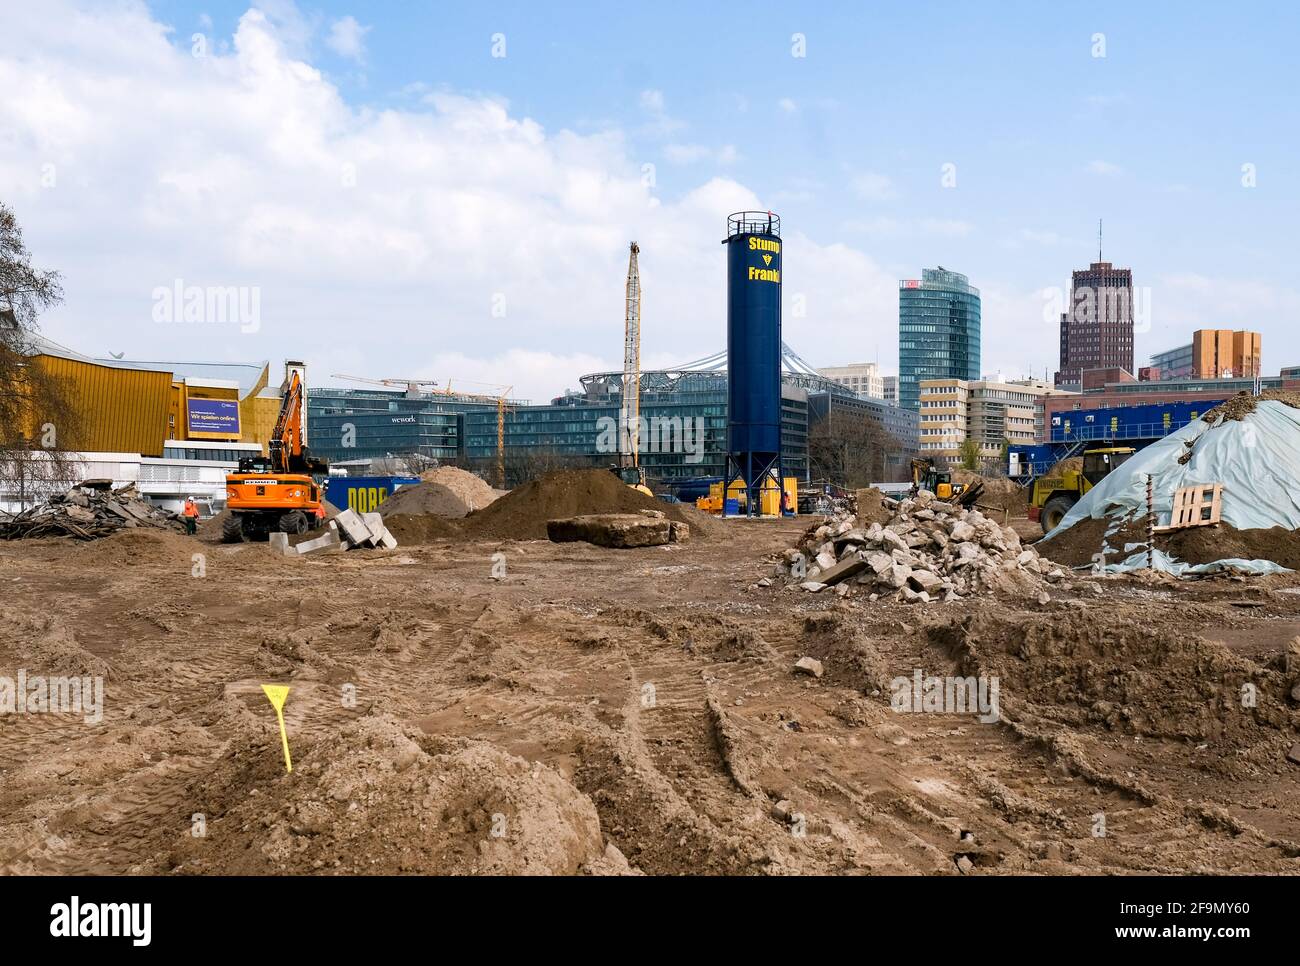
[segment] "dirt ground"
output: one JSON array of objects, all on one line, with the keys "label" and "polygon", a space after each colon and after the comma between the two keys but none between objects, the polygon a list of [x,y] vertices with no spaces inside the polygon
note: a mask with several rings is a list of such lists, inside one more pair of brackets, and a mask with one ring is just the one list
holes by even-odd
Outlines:
[{"label": "dirt ground", "polygon": [[[900,874],[1300,873],[1300,774],[1295,686],[1300,653],[1286,663],[1288,642],[1300,635],[1300,576],[1201,580],[1071,577],[1040,598],[903,606],[756,585],[808,521],[719,521],[708,539],[632,551],[499,538],[300,558],[274,557],[265,545],[221,546],[214,536],[129,532],[87,545],[55,540],[0,544],[0,675],[102,674],[106,693],[100,724],[70,713],[0,713],[0,871],[11,873],[393,873]],[[997,677],[1001,715],[987,724],[971,713],[905,713],[891,709],[891,679],[927,675]],[[261,685],[289,685],[285,717],[294,770],[286,773],[275,716]],[[823,662],[822,678],[793,672],[803,655]]]}]

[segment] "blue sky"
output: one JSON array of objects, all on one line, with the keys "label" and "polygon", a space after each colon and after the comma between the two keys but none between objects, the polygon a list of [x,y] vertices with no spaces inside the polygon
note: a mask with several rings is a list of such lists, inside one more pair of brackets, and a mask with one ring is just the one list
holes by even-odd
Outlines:
[{"label": "blue sky", "polygon": [[[170,336],[134,319],[129,295],[114,288],[126,270],[152,279],[251,277],[284,320],[248,340],[208,339],[209,355],[291,355],[295,327],[320,316],[294,309],[324,290],[339,317],[319,321],[322,333],[373,325],[376,308],[397,327],[392,345],[323,356],[372,375],[459,369],[546,395],[573,383],[584,366],[618,362],[625,239],[642,238],[648,358],[666,363],[705,355],[723,345],[720,239],[729,203],[752,202],[781,213],[787,233],[786,294],[806,293],[808,316],[786,319],[787,341],[821,366],[878,358],[889,372],[896,368],[896,304],[889,284],[935,264],[966,273],[985,294],[984,369],[1013,375],[1055,369],[1057,340],[1044,292],[1096,257],[1097,220],[1105,219],[1105,259],[1131,268],[1151,307],[1151,331],[1138,334],[1138,358],[1187,340],[1198,325],[1262,330],[1266,370],[1300,363],[1294,229],[1300,217],[1296,6],[1152,3],[821,4],[806,10],[775,3],[622,5],[273,3],[250,22],[248,3],[159,3],[124,9],[123,39],[149,21],[172,29],[164,38],[178,61],[152,47],[143,69],[106,56],[102,74],[143,83],[152,69],[183,99],[192,32],[211,38],[213,66],[232,65],[193,91],[196,129],[209,126],[214,82],[247,89],[254,35],[272,38],[277,64],[308,63],[320,78],[295,81],[290,100],[318,130],[306,140],[361,151],[367,173],[397,154],[415,156],[467,131],[468,105],[497,104],[505,113],[487,142],[504,172],[494,181],[431,169],[439,194],[424,199],[419,165],[401,165],[352,195],[376,232],[367,247],[389,244],[413,261],[392,292],[375,291],[382,274],[323,259],[316,280],[309,265],[258,263],[248,254],[249,223],[313,221],[312,238],[329,229],[306,191],[299,216],[271,190],[238,198],[253,172],[274,172],[261,158],[230,183],[211,153],[229,154],[231,167],[259,154],[255,126],[192,135],[212,151],[162,149],[155,180],[209,185],[230,237],[158,245],[156,268],[142,259],[101,284],[69,289],[121,313],[119,341],[135,355]],[[77,243],[42,219],[42,201],[13,170],[53,151],[45,133],[21,133],[0,147],[0,177],[10,152],[10,194],[42,257],[64,268]],[[487,294],[459,290],[472,283],[526,294],[483,342],[483,330],[443,306],[487,303]],[[43,72],[68,98],[92,68],[35,38]],[[423,214],[396,240],[384,238],[383,214],[411,198]],[[546,261],[545,275],[493,282],[491,265]],[[439,255],[438,216],[450,199],[457,206],[455,250]],[[59,310],[69,340],[84,337],[85,302]],[[608,200],[642,178],[654,166],[647,204]],[[512,206],[533,223],[556,219],[538,233],[502,233]],[[31,68],[33,52],[0,42],[0,57]],[[465,259],[465,267],[424,285],[447,258]],[[470,212],[501,204],[477,232]],[[492,57],[493,34],[504,34],[506,56]],[[806,56],[791,56],[794,34],[806,37]],[[940,183],[945,164],[955,166],[955,188]],[[446,123],[436,132],[422,128],[426,114]],[[258,98],[281,96],[275,80]]]}]

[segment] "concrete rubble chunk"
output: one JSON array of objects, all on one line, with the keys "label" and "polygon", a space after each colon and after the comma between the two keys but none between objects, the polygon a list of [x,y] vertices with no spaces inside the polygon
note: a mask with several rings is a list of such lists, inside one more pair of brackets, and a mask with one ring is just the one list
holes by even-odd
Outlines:
[{"label": "concrete rubble chunk", "polygon": [[916,590],[921,591],[929,592],[938,588],[944,582],[938,575],[926,570],[914,570],[909,577],[909,582]]},{"label": "concrete rubble chunk", "polygon": [[833,553],[823,551],[816,556],[815,562],[818,567],[825,571],[835,566],[837,558]]},{"label": "concrete rubble chunk", "polygon": [[873,572],[877,575],[883,574],[891,568],[895,561],[891,555],[878,551],[872,553],[867,557],[868,565]]},{"label": "concrete rubble chunk", "polygon": [[669,520],[650,518],[639,514],[592,514],[546,521],[548,538],[553,542],[587,542],[598,546],[621,549],[663,545],[669,543],[671,529]]},{"label": "concrete rubble chunk", "polygon": [[268,536],[268,544],[272,552],[278,554],[283,555],[291,553],[296,553],[296,548],[290,548],[288,541],[288,534],[281,532],[271,532]]},{"label": "concrete rubble chunk", "polygon": [[295,552],[299,555],[305,555],[320,552],[328,552],[341,550],[342,546],[337,530],[328,530],[318,537],[298,544],[288,552]]},{"label": "concrete rubble chunk", "polygon": [[814,580],[810,580],[797,585],[804,590],[813,593],[817,593],[824,589],[827,585]]},{"label": "concrete rubble chunk", "polygon": [[670,521],[669,528],[669,541],[675,543],[687,542],[690,538],[690,525],[685,523],[676,521]]},{"label": "concrete rubble chunk", "polygon": [[350,508],[339,513],[333,520],[343,541],[353,546],[366,546],[371,539],[371,532],[362,517]]},{"label": "concrete rubble chunk", "polygon": [[967,542],[976,539],[977,532],[971,524],[965,521],[959,520],[952,523],[949,529],[949,533],[952,540],[956,542]]},{"label": "concrete rubble chunk", "polygon": [[807,656],[803,656],[797,661],[794,666],[796,672],[812,676],[816,678],[821,678],[825,672],[822,663],[818,660]]},{"label": "concrete rubble chunk", "polygon": [[834,585],[863,571],[868,565],[868,560],[865,554],[858,553],[824,570],[818,579],[825,585]]}]

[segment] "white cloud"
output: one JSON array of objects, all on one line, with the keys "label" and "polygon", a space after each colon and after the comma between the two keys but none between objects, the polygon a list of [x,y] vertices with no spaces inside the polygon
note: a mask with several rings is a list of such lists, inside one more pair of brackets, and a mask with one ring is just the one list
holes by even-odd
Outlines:
[{"label": "white cloud", "polygon": [[369,26],[363,26],[352,16],[348,15],[332,23],[326,43],[329,47],[343,58],[359,63],[364,63],[366,55],[365,35],[373,28]]},{"label": "white cloud", "polygon": [[798,112],[798,107],[796,103],[792,98],[784,97],[779,99],[777,103],[780,110],[785,113],[792,114]]},{"label": "white cloud", "polygon": [[1087,170],[1091,173],[1103,176],[1114,176],[1122,173],[1122,168],[1116,164],[1103,160],[1091,160],[1087,166]]},{"label": "white cloud", "polygon": [[860,199],[868,201],[888,201],[897,197],[897,193],[891,180],[887,176],[872,172],[862,172],[852,178],[850,184],[853,191]]},{"label": "white cloud", "polygon": [[[295,53],[272,18],[254,10],[241,17],[228,54],[196,58],[139,4],[74,10],[56,0],[37,11],[29,6],[9,16],[0,64],[1,197],[14,206],[38,265],[63,270],[68,301],[43,322],[49,337],[91,355],[125,349],[129,358],[252,361],[305,357],[316,382],[338,372],[375,377],[423,377],[513,385],[516,395],[542,402],[575,385],[583,372],[616,368],[621,358],[627,243],[637,239],[645,291],[643,353],[649,364],[681,363],[725,346],[725,258],[719,242],[728,213],[772,204],[732,178],[714,177],[667,201],[642,182],[640,160],[616,127],[591,134],[545,128],[496,99],[436,88],[383,110],[351,107],[322,73]],[[851,245],[820,243],[786,224],[786,340],[814,364],[827,365],[852,357],[896,361],[898,274]],[[262,321],[255,334],[221,326],[163,325],[151,321],[151,292],[178,279],[194,285],[257,287]],[[930,218],[874,227],[943,237],[972,231],[964,221]],[[878,174],[862,185],[877,197],[894,189]],[[1009,369],[988,337],[985,366]],[[56,187],[40,187],[44,164],[55,166]],[[1006,337],[1018,348],[1017,317],[1007,316]],[[811,192],[818,186],[790,182],[785,189]]]}]

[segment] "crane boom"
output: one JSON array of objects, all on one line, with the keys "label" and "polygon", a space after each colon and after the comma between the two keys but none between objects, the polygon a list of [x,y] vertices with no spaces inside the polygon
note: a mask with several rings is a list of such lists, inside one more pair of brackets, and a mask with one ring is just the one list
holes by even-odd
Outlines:
[{"label": "crane boom", "polygon": [[634,240],[630,245],[629,264],[626,283],[625,334],[624,364],[622,384],[620,450],[620,465],[637,467],[639,458],[639,400],[641,295],[638,261],[639,247]]}]

